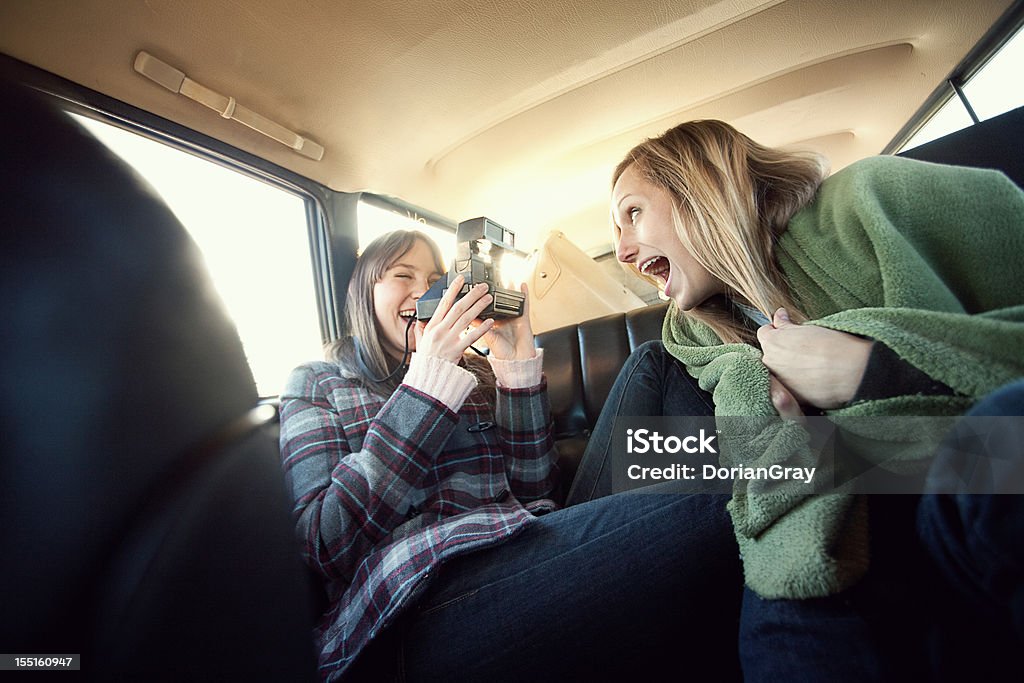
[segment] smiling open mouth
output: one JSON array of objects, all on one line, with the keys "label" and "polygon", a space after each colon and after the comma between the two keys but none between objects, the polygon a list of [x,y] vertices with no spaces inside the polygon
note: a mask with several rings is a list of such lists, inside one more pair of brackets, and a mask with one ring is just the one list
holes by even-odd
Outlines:
[{"label": "smiling open mouth", "polygon": [[663,280],[667,280],[671,269],[670,263],[666,258],[659,256],[655,256],[641,264],[639,269],[642,274],[655,277]]}]

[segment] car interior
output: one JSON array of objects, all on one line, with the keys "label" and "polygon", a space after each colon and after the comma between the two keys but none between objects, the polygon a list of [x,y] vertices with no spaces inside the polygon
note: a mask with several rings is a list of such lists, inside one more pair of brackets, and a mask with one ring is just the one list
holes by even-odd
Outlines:
[{"label": "car interior", "polygon": [[[274,384],[257,384],[250,337],[224,304],[217,274],[179,223],[188,223],[161,187],[85,132],[66,112],[127,131],[298,198],[302,227],[288,234],[306,270],[312,351],[340,337],[347,283],[362,244],[365,207],[381,209],[396,228],[412,222],[453,237],[458,222],[483,215],[512,230],[531,293],[531,320],[545,363],[564,497],[612,383],[632,349],[659,337],[668,305],[649,284],[629,275],[614,258],[608,206],[612,168],[633,145],[687,119],[721,118],[766,145],[821,152],[834,172],[872,154],[897,154],[927,161],[996,168],[1024,187],[1020,135],[1024,122],[1019,82],[1001,87],[1018,99],[989,114],[970,104],[972,82],[1024,26],[1024,1],[669,0],[643,3],[554,1],[493,3],[165,0],[6,1],[0,5],[0,117],[7,133],[3,152],[3,392],[2,529],[5,563],[0,651],[81,653],[83,672],[100,680],[314,680],[315,657],[307,632],[322,598],[295,553],[277,449]],[[274,286],[275,272],[247,273],[249,303],[272,325],[284,325],[256,281]],[[924,136],[936,121],[962,105],[966,124]],[[248,259],[245,224],[228,248],[236,261]],[[285,354],[285,367],[314,358]]]}]

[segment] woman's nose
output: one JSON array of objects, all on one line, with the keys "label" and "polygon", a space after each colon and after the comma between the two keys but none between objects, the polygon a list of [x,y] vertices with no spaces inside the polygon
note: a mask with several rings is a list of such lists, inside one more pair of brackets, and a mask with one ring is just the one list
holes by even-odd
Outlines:
[{"label": "woman's nose", "polygon": [[624,231],[619,237],[618,243],[616,247],[616,256],[619,261],[623,263],[633,263],[637,255],[637,249],[635,243],[628,233]]},{"label": "woman's nose", "polygon": [[412,299],[417,300],[430,288],[430,283],[426,279],[416,282],[412,294]]}]

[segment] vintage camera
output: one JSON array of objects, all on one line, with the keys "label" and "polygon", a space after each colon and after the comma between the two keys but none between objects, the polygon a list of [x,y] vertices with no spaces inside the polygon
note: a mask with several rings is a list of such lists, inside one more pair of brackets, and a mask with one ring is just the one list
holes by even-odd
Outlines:
[{"label": "vintage camera", "polygon": [[501,319],[522,316],[524,308],[524,295],[520,292],[502,288],[498,277],[501,258],[504,253],[515,249],[513,232],[489,219],[480,217],[460,222],[456,232],[457,248],[453,264],[446,275],[440,279],[416,302],[416,318],[421,321],[427,321],[433,316],[441,298],[458,275],[464,275],[464,284],[456,300],[466,294],[473,285],[485,283],[494,300],[479,314],[481,318]]}]

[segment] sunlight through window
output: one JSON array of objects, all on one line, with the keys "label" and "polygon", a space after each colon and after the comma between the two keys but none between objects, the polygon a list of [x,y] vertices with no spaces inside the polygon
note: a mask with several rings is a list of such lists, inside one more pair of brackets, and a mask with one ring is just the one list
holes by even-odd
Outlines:
[{"label": "sunlight through window", "polygon": [[302,362],[323,358],[307,229],[305,202],[301,197],[229,169],[117,127],[76,115],[79,122],[138,171],[157,191],[192,236],[201,251],[214,284],[236,326],[261,396],[278,395],[290,371]]}]

